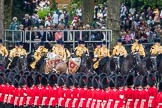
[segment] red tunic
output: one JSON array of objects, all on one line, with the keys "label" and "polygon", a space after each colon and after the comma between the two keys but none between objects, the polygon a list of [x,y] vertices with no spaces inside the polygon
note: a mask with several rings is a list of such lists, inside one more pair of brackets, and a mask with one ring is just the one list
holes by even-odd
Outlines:
[{"label": "red tunic", "polygon": [[48,106],[50,97],[50,93],[49,90],[50,90],[48,86],[46,87],[42,87],[41,93],[42,97],[41,95],[42,99],[41,105],[44,106]]},{"label": "red tunic", "polygon": [[148,90],[149,97],[148,106],[148,107],[152,107],[155,108],[156,106],[156,97],[158,93],[157,88],[153,87],[150,87]]},{"label": "red tunic", "polygon": [[142,95],[141,100],[141,102],[140,107],[143,108],[148,108],[148,102],[149,98],[148,91],[145,89],[144,88],[141,92],[141,97]]},{"label": "red tunic", "polygon": [[5,87],[4,92],[4,98],[3,102],[6,103],[7,103],[9,92],[9,85],[4,85],[4,89]]},{"label": "red tunic", "polygon": [[35,96],[34,97],[33,87],[29,88],[27,88],[26,93],[27,93],[26,104],[27,105],[33,106],[31,105],[33,105]]},{"label": "red tunic", "polygon": [[65,101],[66,99],[65,106],[67,108],[71,108],[72,107],[72,103],[74,98],[73,93],[74,92],[73,89],[68,89],[70,88],[66,89],[65,96]]},{"label": "red tunic", "polygon": [[7,103],[12,104],[14,104],[15,92],[15,87],[13,85],[9,85],[8,88],[8,96]]},{"label": "red tunic", "polygon": [[87,97],[88,97],[86,105],[87,108],[91,108],[92,100],[92,95],[93,89],[88,89],[87,92]]},{"label": "red tunic", "polygon": [[162,108],[162,92],[159,92],[156,99],[156,105],[157,107],[155,108]]},{"label": "red tunic", "polygon": [[107,100],[108,99],[106,99],[109,92],[110,91],[106,91],[102,90],[101,94],[101,98],[102,102],[100,107],[102,108],[106,108]]},{"label": "red tunic", "polygon": [[60,106],[64,107],[65,105],[65,89],[61,87],[59,87],[58,90],[58,106]]},{"label": "red tunic", "polygon": [[126,107],[130,108],[134,108],[135,95],[134,92],[135,94],[134,90],[135,89],[129,88],[125,91]]},{"label": "red tunic", "polygon": [[97,89],[97,97],[96,95],[97,99],[96,98],[97,102],[96,100],[97,104],[96,102],[96,108],[101,108],[101,104],[103,100],[102,94],[104,91],[105,90]]},{"label": "red tunic", "polygon": [[0,102],[2,103],[4,99],[5,91],[5,85],[0,85]]},{"label": "red tunic", "polygon": [[74,108],[78,108],[79,104],[79,89],[78,88],[74,88],[73,91],[73,98],[72,107]]},{"label": "red tunic", "polygon": [[24,87],[22,88],[20,88],[20,93],[19,102],[19,106],[24,106],[26,103],[26,96],[27,98],[26,88]]},{"label": "red tunic", "polygon": [[125,97],[124,90],[122,89],[118,90],[116,90],[114,96],[115,100],[114,98],[115,101],[114,108],[121,108],[125,107]]},{"label": "red tunic", "polygon": [[[100,89],[94,89],[92,93],[92,101],[91,108],[96,108],[97,106],[97,102],[99,107],[101,102],[102,102],[99,98],[100,93],[99,95],[100,91]],[[98,100],[100,101],[97,101]]]},{"label": "red tunic", "polygon": [[106,100],[107,100],[106,107],[107,108],[113,108],[115,103],[115,99],[118,97],[115,97],[116,95],[115,96],[116,90],[112,89],[110,89],[108,93],[107,91]]},{"label": "red tunic", "polygon": [[42,101],[42,97],[41,93],[42,87],[34,86],[33,88],[33,92],[35,97],[34,98],[34,105],[36,106],[40,106]]},{"label": "red tunic", "polygon": [[59,89],[55,88],[49,87],[49,91],[50,95],[48,96],[50,96],[49,105],[52,106],[56,106],[58,102],[58,97],[57,93],[58,91],[57,90]]},{"label": "red tunic", "polygon": [[137,89],[135,89],[134,92],[135,96],[134,97],[135,99],[134,104],[134,108],[140,108],[141,100],[142,95],[141,94],[141,90]]},{"label": "red tunic", "polygon": [[19,106],[19,102],[20,92],[20,88],[15,88],[15,95],[14,104],[15,106]]},{"label": "red tunic", "polygon": [[86,108],[87,98],[88,100],[87,93],[87,88],[80,88],[79,91],[79,101],[80,99],[79,103],[79,107]]}]

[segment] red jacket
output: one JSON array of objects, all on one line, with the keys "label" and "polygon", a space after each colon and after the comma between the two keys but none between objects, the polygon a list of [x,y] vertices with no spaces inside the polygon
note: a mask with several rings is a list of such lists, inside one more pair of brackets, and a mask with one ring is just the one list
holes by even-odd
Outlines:
[{"label": "red jacket", "polygon": [[159,92],[156,99],[156,105],[157,107],[155,108],[162,108],[162,92]]},{"label": "red jacket", "polygon": [[41,93],[42,87],[34,86],[33,89],[34,97],[35,95],[34,102],[35,107],[36,106],[40,106],[42,101],[42,94]]},{"label": "red jacket", "polygon": [[87,88],[80,88],[79,91],[79,107],[86,108],[87,98],[88,100],[87,93]]},{"label": "red jacket", "polygon": [[79,89],[78,88],[74,88],[73,91],[73,98],[72,107],[74,108],[78,108],[79,104]]},{"label": "red jacket", "polygon": [[114,108],[121,108],[125,107],[125,97],[124,90],[122,89],[118,90],[116,90],[114,96],[115,100],[114,98],[115,101]]},{"label": "red jacket", "polygon": [[134,89],[130,88],[128,88],[125,92],[126,106],[126,107],[130,108],[134,108],[135,94],[135,93]]},{"label": "red jacket", "polygon": [[32,106],[34,102],[35,96],[34,97],[33,87],[29,88],[27,88],[26,91],[27,96],[26,100],[26,104]]},{"label": "red jacket", "polygon": [[19,102],[19,106],[24,106],[26,103],[26,99],[27,95],[26,90],[28,88],[24,87],[22,88],[20,88],[20,93]]},{"label": "red jacket", "polygon": [[4,99],[5,91],[5,85],[0,85],[0,102],[2,103]]},{"label": "red jacket", "polygon": [[72,89],[67,88],[65,94],[65,101],[66,99],[65,103],[65,107],[67,108],[71,108],[72,107],[72,103],[74,98],[73,94],[74,90]]},{"label": "red jacket", "polygon": [[148,103],[148,107],[152,107],[155,108],[156,106],[156,97],[158,93],[157,88],[153,87],[150,87],[148,90],[149,99]]},{"label": "red jacket", "polygon": [[87,92],[87,97],[88,97],[86,105],[87,108],[91,108],[92,101],[92,97],[93,89],[88,89]]},{"label": "red jacket", "polygon": [[15,87],[13,85],[9,85],[8,88],[8,96],[7,103],[14,104],[15,94]]},{"label": "red jacket", "polygon": [[49,91],[50,95],[48,96],[50,96],[49,105],[52,106],[56,106],[58,103],[58,88],[55,88],[49,87]]},{"label": "red jacket", "polygon": [[41,94],[42,94],[41,98],[42,96],[42,100],[41,105],[44,106],[48,106],[49,104],[50,97],[50,93],[49,90],[50,90],[48,86],[46,87],[42,87]]},{"label": "red jacket", "polygon": [[20,88],[15,88],[15,95],[14,104],[15,106],[19,106],[19,102],[20,92]]},{"label": "red jacket", "polygon": [[142,96],[141,91],[142,90],[136,89],[134,91],[134,99],[135,97],[134,104],[134,108],[140,108],[141,100]]},{"label": "red jacket", "polygon": [[116,90],[112,89],[110,89],[108,93],[107,91],[106,100],[107,100],[106,107],[107,108],[113,108],[115,103],[115,101],[117,97],[115,97],[116,95],[115,96]]},{"label": "red jacket", "polygon": [[58,89],[58,106],[60,106],[64,107],[65,105],[65,92],[66,90],[64,88],[60,87]]},{"label": "red jacket", "polygon": [[140,107],[144,108],[148,108],[148,103],[149,97],[148,90],[144,89],[141,91],[141,97],[142,95],[141,100],[141,102]]}]

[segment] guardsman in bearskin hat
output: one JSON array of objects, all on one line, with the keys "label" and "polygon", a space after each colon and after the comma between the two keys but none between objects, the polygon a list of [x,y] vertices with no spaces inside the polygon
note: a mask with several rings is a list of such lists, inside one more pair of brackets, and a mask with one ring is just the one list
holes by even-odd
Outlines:
[{"label": "guardsman in bearskin hat", "polygon": [[49,101],[50,97],[50,94],[48,85],[48,81],[45,75],[44,74],[41,80],[41,85],[43,86],[41,91],[41,95],[42,99],[41,104],[42,108],[48,108]]},{"label": "guardsman in bearskin hat", "polygon": [[130,108],[134,108],[135,94],[133,87],[134,87],[134,76],[131,74],[129,74],[126,79],[127,90],[125,92],[126,103],[126,107]]},{"label": "guardsman in bearskin hat", "polygon": [[65,95],[66,93],[65,100],[66,100],[65,104],[65,108],[72,108],[72,104],[74,97],[73,98],[74,90],[73,92],[74,83],[74,79],[73,75],[68,75],[67,78],[65,85],[66,83],[66,90]]},{"label": "guardsman in bearskin hat", "polygon": [[98,98],[99,92],[99,85],[100,87],[99,82],[99,77],[100,76],[97,75],[93,76],[92,83],[93,90],[92,95],[92,102],[91,106],[92,108],[96,108]]},{"label": "guardsman in bearskin hat", "polygon": [[148,107],[151,108],[149,107],[153,108],[151,107],[155,108],[156,106],[155,102],[156,104],[156,98],[158,91],[156,87],[155,88],[156,84],[156,77],[154,73],[150,73],[148,76],[148,86],[149,84],[148,92],[149,96]]},{"label": "guardsman in bearskin hat", "polygon": [[81,108],[85,108],[86,107],[87,97],[88,99],[87,94],[87,89],[86,85],[87,81],[87,76],[86,75],[82,75],[79,80],[79,101],[80,99],[79,103],[79,107]]},{"label": "guardsman in bearskin hat", "polygon": [[148,102],[149,98],[148,89],[148,79],[146,75],[145,75],[142,80],[142,84],[143,90],[142,89],[141,94],[142,98],[141,96],[141,102],[140,107],[143,108],[148,108]]},{"label": "guardsman in bearskin hat", "polygon": [[40,42],[38,49],[35,51],[34,56],[35,61],[32,63],[30,65],[32,69],[35,69],[37,63],[41,58],[41,57],[45,56],[48,52],[48,48],[47,50],[44,46],[44,42]]},{"label": "guardsman in bearskin hat", "polygon": [[141,101],[141,97],[142,85],[141,86],[142,82],[141,84],[142,80],[142,76],[136,76],[134,82],[135,91],[134,89],[135,95],[134,108],[140,108]]},{"label": "guardsman in bearskin hat", "polygon": [[59,87],[58,90],[58,107],[60,108],[64,108],[65,106],[65,90],[66,92],[65,86],[66,78],[66,74],[61,74],[58,79],[57,83]]},{"label": "guardsman in bearskin hat", "polygon": [[0,54],[5,57],[9,56],[8,55],[8,51],[4,45],[3,47],[3,42],[1,38],[0,40]]},{"label": "guardsman in bearskin hat", "polygon": [[[122,44],[122,40],[120,39],[118,39],[117,44],[113,49],[112,54],[114,56],[120,57],[119,60],[120,62],[118,63],[122,64],[123,58],[127,56],[127,52],[125,48]],[[120,66],[120,65],[119,64],[119,66]]]},{"label": "guardsman in bearskin hat", "polygon": [[50,75],[49,76],[48,80],[49,78],[49,86],[50,84],[49,90],[50,94],[49,105],[50,108],[56,108],[56,106],[58,102],[58,100],[57,96],[58,98],[57,93],[57,82],[58,78],[57,74],[53,73]]},{"label": "guardsman in bearskin hat", "polygon": [[18,100],[19,104],[18,102],[19,105],[17,105],[21,108],[23,108],[25,106],[26,102],[26,95],[27,97],[26,88],[26,78],[25,77],[27,76],[21,76],[20,80],[19,81],[19,88],[20,86],[19,90],[20,88],[19,93],[18,98],[19,96],[19,102]]},{"label": "guardsman in bearskin hat", "polygon": [[79,101],[79,95],[78,97],[79,90],[78,86],[79,84],[79,80],[82,75],[83,74],[77,73],[75,73],[74,76],[74,82],[73,95],[74,98],[72,104],[72,108],[78,108],[79,104],[80,99]]},{"label": "guardsman in bearskin hat", "polygon": [[64,47],[64,42],[62,40],[58,40],[57,42],[57,46],[53,47],[53,51],[52,52],[59,56],[60,56],[61,59],[65,61],[69,58],[70,58],[71,55],[68,49]]},{"label": "guardsman in bearskin hat", "polygon": [[6,89],[7,89],[7,92],[6,92],[8,95],[7,100],[8,108],[12,108],[14,103],[14,97],[15,97],[14,93],[15,87],[13,85],[14,77],[15,73],[14,72],[10,72],[8,75],[8,79],[7,77],[8,81],[8,85],[9,84]]},{"label": "guardsman in bearskin hat", "polygon": [[145,52],[144,48],[142,44],[142,41],[141,40],[137,40],[139,41],[135,43],[137,44],[132,45],[131,49],[132,53],[138,52],[141,57],[141,58],[145,57]]},{"label": "guardsman in bearskin hat", "polygon": [[113,97],[117,97],[113,99],[115,100],[114,108],[118,108],[125,107],[125,96],[123,88],[124,87],[124,83],[125,83],[124,79],[121,75],[117,75],[119,76],[116,76],[115,81],[115,88],[116,86],[115,96]]},{"label": "guardsman in bearskin hat", "polygon": [[116,76],[114,75],[112,76],[110,76],[109,79],[109,87],[110,87],[108,92],[107,93],[106,97],[107,103],[106,104],[106,108],[110,108],[114,107],[115,102],[115,98],[114,98],[116,90],[115,87],[115,80]]},{"label": "guardsman in bearskin hat", "polygon": [[156,38],[154,40],[154,45],[151,47],[150,52],[152,56],[156,56],[160,54],[162,54],[162,48],[160,44],[160,39]]},{"label": "guardsman in bearskin hat", "polygon": [[84,53],[89,55],[89,51],[85,46],[85,42],[83,40],[79,40],[78,42],[78,46],[74,49],[74,51],[77,57],[81,57],[83,55],[81,54],[85,54]]},{"label": "guardsman in bearskin hat", "polygon": [[110,97],[107,97],[109,93],[109,80],[107,76],[104,76],[101,81],[101,86],[103,90],[102,89],[101,98],[102,102],[100,107],[102,108],[106,108],[107,100],[110,100],[108,98]]},{"label": "guardsman in bearskin hat", "polygon": [[156,108],[162,108],[162,80],[159,84],[159,88],[158,86],[159,89],[158,94],[156,98]]},{"label": "guardsman in bearskin hat", "polygon": [[87,95],[88,99],[87,100],[86,107],[88,108],[92,107],[90,106],[92,103],[92,94],[93,90],[92,86],[92,82],[93,76],[96,74],[88,74],[87,77],[87,85],[86,83],[87,87]]},{"label": "guardsman in bearskin hat", "polygon": [[33,92],[35,97],[34,98],[34,103],[33,104],[35,108],[39,108],[41,103],[41,95],[40,97],[41,89],[41,83],[42,75],[38,73],[36,73],[34,77],[34,83]]},{"label": "guardsman in bearskin hat", "polygon": [[32,75],[28,75],[26,79],[27,83],[27,87],[26,91],[27,95],[26,100],[26,104],[27,108],[33,108],[34,99],[35,97],[33,92],[33,88],[34,82]]}]

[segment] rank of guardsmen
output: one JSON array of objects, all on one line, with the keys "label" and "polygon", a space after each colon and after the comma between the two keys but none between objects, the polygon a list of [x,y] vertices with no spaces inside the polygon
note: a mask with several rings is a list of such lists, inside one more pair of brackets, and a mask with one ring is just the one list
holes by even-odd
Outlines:
[{"label": "rank of guardsmen", "polygon": [[162,108],[162,81],[158,85],[158,90],[157,87],[157,81],[155,73],[150,73],[144,76],[136,76],[130,73],[124,77],[120,75],[114,74],[106,75],[108,74],[103,73],[99,75],[95,73],[91,73],[87,74],[83,73],[68,74],[64,73],[61,74],[51,73],[47,75],[43,73],[33,71],[29,72],[20,71],[18,72],[14,70],[7,69],[0,73],[0,108]]}]

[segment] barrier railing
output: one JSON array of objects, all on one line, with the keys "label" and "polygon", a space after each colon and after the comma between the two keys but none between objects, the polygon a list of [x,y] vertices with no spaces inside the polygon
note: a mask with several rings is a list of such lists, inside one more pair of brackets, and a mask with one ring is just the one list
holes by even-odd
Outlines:
[{"label": "barrier railing", "polygon": [[98,29],[100,30],[27,30],[23,31],[19,30],[15,31],[16,30],[5,30],[4,41],[5,45],[9,48],[13,46],[15,42],[23,41],[24,43],[28,44],[29,50],[30,53],[32,50],[33,44],[37,44],[41,41],[43,41],[51,44],[55,43],[57,39],[62,39],[64,42],[66,46],[67,44],[74,49],[75,48],[78,41],[78,40],[82,39],[83,40],[87,43],[91,43],[102,42],[100,41],[105,40],[107,43],[107,45],[110,49],[110,44],[112,40],[112,30],[102,30]]},{"label": "barrier railing", "polygon": [[[54,43],[56,42],[54,37],[57,37],[56,34],[58,35],[59,34],[58,32],[62,33],[61,34],[62,39],[65,43],[66,44],[72,44],[72,48],[74,48],[75,47],[77,42],[80,38],[84,40],[85,40],[86,43],[91,43],[100,42],[102,40],[106,40],[109,48],[110,46],[110,44],[109,44],[112,40],[112,30],[79,30],[64,30],[60,31],[56,30],[42,30],[44,31],[39,30],[35,31],[36,30],[25,31],[21,31],[5,30],[4,41],[6,46],[11,47],[9,46],[13,46],[14,43],[19,41],[23,41],[25,43],[29,44],[29,52],[31,52],[32,46],[32,44],[36,44],[40,42],[42,40],[49,43]],[[51,37],[53,38],[49,39],[48,33],[50,32],[51,32]]]}]

